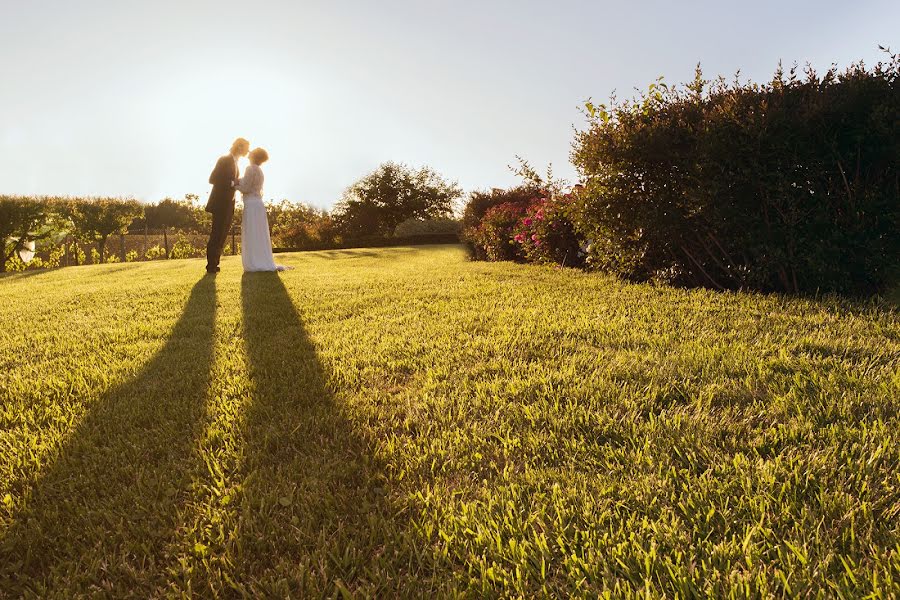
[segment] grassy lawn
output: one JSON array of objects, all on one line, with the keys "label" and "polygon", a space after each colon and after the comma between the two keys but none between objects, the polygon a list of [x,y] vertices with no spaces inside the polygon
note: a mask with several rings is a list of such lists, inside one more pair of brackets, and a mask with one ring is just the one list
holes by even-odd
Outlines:
[{"label": "grassy lawn", "polygon": [[582,596],[807,595],[889,597],[900,590],[900,314],[886,305],[658,288],[570,270],[468,262],[462,249],[453,246],[321,252],[278,256],[296,269],[285,273],[242,275],[239,258],[225,258],[220,276],[203,278],[201,260],[92,266],[0,277],[0,597],[216,595],[233,596]]}]

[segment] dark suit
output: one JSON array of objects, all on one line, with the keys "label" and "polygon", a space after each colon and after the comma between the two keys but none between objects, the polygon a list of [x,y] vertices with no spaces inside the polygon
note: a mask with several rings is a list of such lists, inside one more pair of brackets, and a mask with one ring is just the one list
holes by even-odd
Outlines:
[{"label": "dark suit", "polygon": [[236,161],[230,153],[219,159],[209,178],[209,183],[213,185],[205,211],[212,213],[212,227],[207,247],[207,271],[215,271],[218,267],[222,252],[232,223],[235,206],[235,192],[233,184],[239,177]]}]

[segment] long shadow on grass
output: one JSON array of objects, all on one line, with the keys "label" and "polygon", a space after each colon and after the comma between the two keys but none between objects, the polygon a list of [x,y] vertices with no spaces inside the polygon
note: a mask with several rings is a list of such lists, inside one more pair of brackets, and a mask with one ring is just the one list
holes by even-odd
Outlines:
[{"label": "long shadow on grass", "polygon": [[195,440],[203,420],[212,354],[216,297],[214,277],[205,277],[193,287],[182,314],[161,350],[135,378],[101,397],[67,439],[56,461],[43,473],[27,495],[26,505],[0,539],[0,590],[16,596],[23,594],[72,596],[87,593],[121,596],[164,583],[166,558],[163,554],[177,527],[177,509],[185,499],[196,463]]},{"label": "long shadow on grass", "polygon": [[39,270],[35,269],[36,270],[30,270],[18,272],[8,272],[0,273],[0,282],[7,281],[9,282],[27,279],[36,275],[41,275],[53,272],[55,270],[47,269],[43,269]]},{"label": "long shadow on grass", "polygon": [[253,398],[245,423],[246,475],[239,533],[234,559],[243,592],[256,596],[285,596],[334,595],[340,586],[365,594],[381,595],[371,565],[384,551],[391,526],[378,469],[369,445],[344,416],[328,388],[325,372],[280,276],[270,273],[244,274],[242,281],[243,320]]},{"label": "long shadow on grass", "polygon": [[[376,247],[371,249],[365,248],[354,248],[331,250],[325,250],[315,251],[319,258],[329,259],[327,260],[354,258],[363,258],[380,257],[385,258],[393,255],[404,254],[415,251],[405,247],[400,248],[394,247]],[[424,245],[417,248],[428,248]]]}]

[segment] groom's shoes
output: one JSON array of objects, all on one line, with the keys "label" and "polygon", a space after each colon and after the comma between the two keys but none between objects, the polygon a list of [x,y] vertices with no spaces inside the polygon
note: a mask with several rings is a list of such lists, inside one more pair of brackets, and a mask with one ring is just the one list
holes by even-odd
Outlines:
[{"label": "groom's shoes", "polygon": [[215,269],[211,269],[207,268],[206,270],[207,274],[215,274],[219,272],[220,270],[220,268],[218,267],[213,268]]}]

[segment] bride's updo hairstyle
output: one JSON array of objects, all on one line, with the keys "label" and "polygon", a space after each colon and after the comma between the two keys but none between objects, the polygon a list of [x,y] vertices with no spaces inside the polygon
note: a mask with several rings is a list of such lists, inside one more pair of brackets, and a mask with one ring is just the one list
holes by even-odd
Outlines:
[{"label": "bride's updo hairstyle", "polygon": [[249,154],[249,159],[253,164],[257,165],[261,165],[269,159],[269,156],[266,150],[258,147],[252,150]]}]

